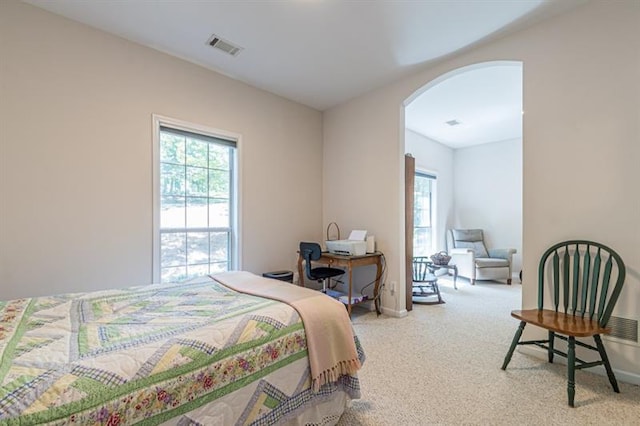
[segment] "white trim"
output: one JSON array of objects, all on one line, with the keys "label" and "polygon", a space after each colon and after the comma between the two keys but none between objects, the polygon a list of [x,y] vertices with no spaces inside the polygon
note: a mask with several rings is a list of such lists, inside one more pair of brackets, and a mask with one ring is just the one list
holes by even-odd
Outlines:
[{"label": "white trim", "polygon": [[415,171],[416,173],[420,173],[434,176],[436,179],[437,181],[438,176],[438,172],[427,169],[421,167],[417,167],[416,165]]},{"label": "white trim", "polygon": [[[640,374],[618,369],[612,367],[617,380],[619,381],[636,385],[640,385]],[[536,357],[544,360],[548,360],[548,352],[544,349],[538,347],[528,346],[518,346],[518,352]],[[591,372],[605,377],[607,376],[605,368],[602,366],[598,366],[587,369]],[[554,358],[554,363],[557,363],[565,365],[567,364],[565,357],[558,356]]]},{"label": "white trim", "polygon": [[381,309],[382,313],[389,316],[398,318],[402,318],[408,316],[408,312],[406,309],[398,310],[393,310],[389,308],[383,307],[381,307]]},{"label": "white trim", "polygon": [[229,269],[242,270],[242,264],[243,266],[241,245],[242,237],[242,195],[244,191],[242,189],[242,167],[243,149],[242,136],[238,133],[233,136],[236,141],[236,154],[234,157],[234,163],[236,183],[234,187],[235,193],[233,194],[235,201],[234,205],[236,210],[233,212],[232,217],[233,222],[232,227],[232,242],[233,246],[232,251],[233,255],[232,257],[233,263]]},{"label": "white trim", "polygon": [[152,222],[153,226],[152,233],[152,274],[153,282],[160,283],[160,243],[159,238],[160,216],[160,199],[159,195],[160,175],[159,161],[160,157],[159,141],[161,125],[186,131],[194,132],[213,137],[235,141],[236,145],[234,160],[234,176],[236,180],[235,191],[233,195],[234,202],[232,206],[236,209],[231,213],[232,223],[232,235],[231,240],[232,262],[230,269],[242,269],[241,246],[241,226],[242,198],[241,181],[242,171],[242,135],[224,130],[209,127],[152,113],[152,159],[153,163],[152,168]]},{"label": "white trim", "polygon": [[159,195],[160,177],[160,169],[159,164],[160,154],[159,143],[161,118],[152,114],[152,132],[153,134],[152,149],[152,223],[152,283],[160,283],[160,243],[159,238],[160,216],[160,199]]},{"label": "white trim", "polygon": [[407,305],[406,298],[406,246],[405,212],[406,208],[405,203],[405,136],[405,105],[399,105],[398,118],[400,125],[398,131],[398,164],[399,168],[398,179],[398,189],[399,199],[398,212],[399,222],[397,245],[398,259],[396,259],[399,274],[394,296],[395,297],[394,304],[397,313],[406,312]]}]

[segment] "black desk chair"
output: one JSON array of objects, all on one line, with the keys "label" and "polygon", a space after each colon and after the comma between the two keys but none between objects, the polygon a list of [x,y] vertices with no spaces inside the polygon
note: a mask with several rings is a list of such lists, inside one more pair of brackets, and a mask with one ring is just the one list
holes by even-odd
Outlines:
[{"label": "black desk chair", "polygon": [[321,256],[321,248],[319,244],[312,242],[301,242],[299,248],[300,254],[304,259],[306,264],[305,267],[306,275],[308,279],[317,281],[322,284],[322,292],[327,293],[327,288],[326,279],[333,277],[343,275],[344,271],[340,269],[328,267],[319,267],[311,268],[311,262],[319,260]]}]

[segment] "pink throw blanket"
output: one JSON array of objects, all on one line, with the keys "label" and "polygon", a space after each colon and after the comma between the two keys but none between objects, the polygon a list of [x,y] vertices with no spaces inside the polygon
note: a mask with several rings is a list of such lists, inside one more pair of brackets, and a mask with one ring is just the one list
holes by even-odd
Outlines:
[{"label": "pink throw blanket", "polygon": [[216,281],[236,291],[276,300],[289,304],[298,312],[304,324],[306,336],[312,381],[312,389],[317,392],[323,384],[335,382],[342,375],[353,375],[362,367],[356,351],[352,326],[346,310],[342,303],[314,290],[301,287],[277,280],[264,278],[248,272],[232,271],[210,276]]}]

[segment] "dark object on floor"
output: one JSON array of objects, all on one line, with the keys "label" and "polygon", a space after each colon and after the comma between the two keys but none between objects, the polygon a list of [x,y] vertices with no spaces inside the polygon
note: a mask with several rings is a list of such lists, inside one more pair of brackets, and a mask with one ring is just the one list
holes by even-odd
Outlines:
[{"label": "dark object on floor", "polygon": [[[434,274],[432,268],[430,267],[431,263],[429,257],[413,257],[413,271],[412,298],[414,303],[430,303],[434,304],[445,303],[443,302],[437,282],[437,278]],[[437,301],[430,302],[427,298],[434,295],[437,295]]]},{"label": "dark object on floor", "polygon": [[280,271],[275,271],[263,273],[263,277],[275,279],[287,282],[293,283],[293,273],[292,271],[284,270],[278,270]]},{"label": "dark object on floor", "polygon": [[[521,321],[502,366],[503,371],[507,368],[516,346],[533,344],[548,350],[548,359],[551,364],[555,354],[567,358],[568,392],[568,405],[574,407],[575,385],[575,370],[604,365],[609,380],[615,392],[619,392],[618,384],[610,364],[600,335],[611,332],[606,326],[623,286],[626,272],[624,262],[616,252],[604,245],[595,242],[580,240],[573,240],[555,244],[543,254],[539,266],[538,309],[512,311],[511,315]],[[519,341],[527,322],[548,330],[548,340]],[[587,362],[575,357],[575,345],[599,352],[600,361]],[[551,309],[544,309],[545,277],[552,279],[553,289]],[[554,341],[556,337],[568,342],[567,354],[554,348]],[[576,337],[593,337],[596,347],[577,340]]]},{"label": "dark object on floor", "polygon": [[328,267],[319,267],[311,268],[311,262],[319,260],[321,256],[321,248],[319,244],[312,242],[300,242],[299,251],[305,261],[305,269],[308,279],[318,281],[322,286],[322,292],[327,293],[327,279],[336,276],[343,275],[344,271],[340,269]]}]

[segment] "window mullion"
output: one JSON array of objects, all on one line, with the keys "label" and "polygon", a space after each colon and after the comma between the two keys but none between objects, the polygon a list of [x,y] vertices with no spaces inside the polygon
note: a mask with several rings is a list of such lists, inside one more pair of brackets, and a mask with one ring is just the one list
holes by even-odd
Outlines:
[{"label": "window mullion", "polygon": [[198,232],[230,232],[232,227],[205,227],[203,228],[161,228],[160,231],[161,235],[163,233],[167,234],[170,233],[185,232],[189,233]]}]

